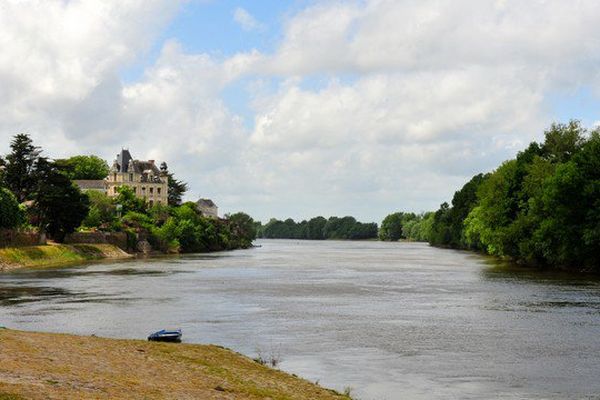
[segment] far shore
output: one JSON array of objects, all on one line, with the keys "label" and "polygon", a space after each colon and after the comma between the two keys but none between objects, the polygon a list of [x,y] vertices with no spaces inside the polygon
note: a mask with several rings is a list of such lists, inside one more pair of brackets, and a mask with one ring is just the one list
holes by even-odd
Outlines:
[{"label": "far shore", "polygon": [[126,340],[64,334],[29,332],[0,328],[0,400],[40,399],[167,399],[239,399],[306,400],[318,399],[331,400],[349,400],[349,396],[324,388],[300,378],[266,366],[228,349],[212,345],[156,343],[142,340]]}]

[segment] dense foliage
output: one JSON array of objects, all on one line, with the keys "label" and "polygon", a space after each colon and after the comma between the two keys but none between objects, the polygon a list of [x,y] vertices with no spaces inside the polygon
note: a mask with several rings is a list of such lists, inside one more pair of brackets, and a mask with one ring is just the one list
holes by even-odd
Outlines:
[{"label": "dense foliage", "polygon": [[188,202],[178,206],[172,206],[157,204],[151,207],[143,199],[136,197],[132,190],[128,187],[123,186],[118,189],[119,193],[117,197],[111,198],[102,193],[90,193],[90,210],[83,223],[84,227],[112,231],[126,231],[130,236],[145,238],[151,243],[152,247],[163,252],[202,252],[233,249],[250,247],[256,236],[255,223],[251,217],[241,212],[228,216],[224,219],[215,219],[202,216],[193,202]]},{"label": "dense foliage", "polygon": [[23,211],[20,207],[14,194],[6,188],[0,188],[0,228],[8,229],[17,227],[25,221]]},{"label": "dense foliage", "polygon": [[[75,186],[62,168],[56,163],[41,156],[41,149],[34,145],[30,137],[25,134],[17,134],[10,143],[11,151],[6,157],[2,184],[7,188],[2,190],[2,211],[5,227],[15,228],[27,222],[36,227],[41,231],[49,233],[51,237],[57,241],[62,241],[67,233],[73,232],[77,228],[88,213],[88,198]],[[29,222],[22,217],[20,210],[16,211],[13,203],[17,202],[29,202],[27,211]],[[3,191],[8,191],[16,197],[14,201]]]},{"label": "dense foliage", "polygon": [[73,180],[100,180],[106,178],[109,172],[109,167],[106,161],[94,155],[80,155],[61,160],[56,160],[57,165],[61,168],[68,177]]},{"label": "dense foliage", "polygon": [[402,239],[416,241],[428,241],[431,234],[431,228],[433,223],[434,213],[429,213],[419,214],[398,212],[387,215],[382,222],[379,232],[379,239],[383,241],[396,241]]},{"label": "dense foliage", "polygon": [[436,213],[430,240],[432,244],[460,248],[479,249],[493,255],[512,258],[520,262],[538,266],[582,269],[600,271],[600,129],[588,133],[576,120],[566,124],[553,124],[545,134],[545,143],[532,143],[514,159],[505,162],[491,174],[476,176],[454,195],[451,206],[444,203]]},{"label": "dense foliage", "polygon": [[266,225],[260,227],[258,236],[266,238],[289,239],[307,239],[312,240],[335,239],[347,239],[352,240],[377,238],[378,228],[376,223],[362,223],[350,216],[340,218],[334,216],[327,219],[320,216],[307,220],[296,222],[290,218],[283,221],[275,219],[271,219]]},{"label": "dense foliage", "polygon": [[151,208],[144,198],[137,197],[132,189],[126,186],[119,187],[117,196],[112,198],[101,192],[93,191],[83,194],[72,181],[76,179],[104,179],[109,171],[105,161],[95,156],[79,156],[53,161],[41,156],[41,149],[35,146],[28,135],[19,134],[11,141],[11,152],[0,160],[0,228],[17,228],[28,225],[48,234],[54,241],[63,241],[66,235],[78,229],[126,232],[128,239],[128,247],[134,251],[138,241],[148,240],[154,249],[166,252],[200,252],[250,247],[256,236],[256,224],[250,216],[241,212],[230,215],[223,219],[213,219],[202,216],[194,203],[180,203],[188,185],[176,179],[167,170],[167,166],[164,162],[160,168],[169,177],[169,205],[155,205]]},{"label": "dense foliage", "polygon": [[79,226],[89,212],[89,198],[84,194],[72,183],[70,179],[51,162],[44,158],[38,158],[35,171],[36,177],[36,186],[33,195],[33,205],[32,212],[36,217],[38,227],[49,234],[55,241],[62,242],[67,234],[72,232]]}]

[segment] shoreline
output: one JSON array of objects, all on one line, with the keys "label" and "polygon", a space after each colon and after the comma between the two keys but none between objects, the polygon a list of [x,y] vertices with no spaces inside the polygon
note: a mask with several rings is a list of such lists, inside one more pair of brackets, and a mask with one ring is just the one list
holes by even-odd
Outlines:
[{"label": "shoreline", "polygon": [[116,246],[109,244],[48,244],[46,245],[0,248],[0,273],[18,270],[28,268],[57,268],[70,266],[94,261],[111,260],[122,260],[135,258],[135,255],[126,252]]},{"label": "shoreline", "polygon": [[216,345],[156,343],[142,340],[116,339],[55,333],[31,332],[0,328],[0,399],[17,399],[134,398],[161,399],[166,398],[237,399],[289,399],[306,400],[313,399],[350,400],[349,396],[319,386],[299,377],[268,367],[234,351]]}]

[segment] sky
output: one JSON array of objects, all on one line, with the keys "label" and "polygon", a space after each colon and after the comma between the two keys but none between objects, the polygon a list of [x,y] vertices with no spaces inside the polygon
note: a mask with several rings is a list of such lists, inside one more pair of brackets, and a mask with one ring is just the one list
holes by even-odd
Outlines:
[{"label": "sky", "polygon": [[352,215],[365,222],[380,222],[389,212],[435,210],[476,173],[490,171],[535,140],[543,140],[543,133],[552,123],[578,119],[590,129],[600,122],[600,3],[596,0],[372,0],[352,1],[264,0],[258,1],[212,0],[2,0],[0,10],[0,154],[7,154],[12,135],[27,132],[49,157],[58,158],[79,154],[97,154],[111,163],[121,148],[129,148],[134,158],[166,161],[171,171],[191,187],[185,199],[212,198],[223,213],[243,211],[266,223],[270,217],[302,219],[315,216]]}]

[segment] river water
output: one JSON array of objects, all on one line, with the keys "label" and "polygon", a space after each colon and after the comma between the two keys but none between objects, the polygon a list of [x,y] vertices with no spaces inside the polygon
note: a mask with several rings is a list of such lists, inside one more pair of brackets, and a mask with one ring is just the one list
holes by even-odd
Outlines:
[{"label": "river water", "polygon": [[253,357],[280,360],[278,367],[339,391],[350,386],[355,397],[362,400],[472,398],[531,399],[600,398],[600,279],[518,270],[472,253],[432,248],[425,244],[405,243],[263,240],[260,248],[232,252],[96,264],[63,269],[31,270],[0,274],[0,325],[17,329],[62,332],[112,337],[143,338],[162,327],[182,327],[185,341],[220,344]]}]

